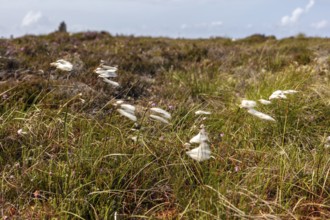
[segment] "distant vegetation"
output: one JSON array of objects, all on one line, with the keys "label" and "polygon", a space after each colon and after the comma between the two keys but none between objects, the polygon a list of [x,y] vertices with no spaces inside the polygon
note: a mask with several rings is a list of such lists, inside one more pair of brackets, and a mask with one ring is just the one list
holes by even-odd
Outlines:
[{"label": "distant vegetation", "polygon": [[[319,38],[295,37],[278,40],[274,36],[255,35],[234,41],[226,38],[201,39],[197,40],[118,36],[113,36],[106,32],[67,33],[65,24],[56,32],[42,36],[26,36],[14,39],[0,39],[0,169],[2,177],[0,199],[1,214],[4,219],[112,219],[145,218],[156,219],[330,219],[330,148],[326,141],[330,133],[330,40]],[[258,105],[258,110],[268,113],[275,121],[264,121],[251,115],[239,106],[242,99],[266,99],[276,90],[292,90],[299,91],[285,99],[275,100],[269,105]],[[202,124],[208,133],[212,158],[201,162],[195,161],[186,154],[188,140],[200,131]],[[94,71],[102,61],[106,65],[118,67],[116,80],[120,86],[115,88],[102,81]],[[138,125],[117,113],[114,103],[119,99],[136,106]],[[151,120],[146,115],[145,109],[154,106],[167,110],[172,116],[169,124]],[[49,64],[63,58],[73,64],[72,72],[62,72]],[[211,111],[212,115],[194,115],[197,110]]]}]

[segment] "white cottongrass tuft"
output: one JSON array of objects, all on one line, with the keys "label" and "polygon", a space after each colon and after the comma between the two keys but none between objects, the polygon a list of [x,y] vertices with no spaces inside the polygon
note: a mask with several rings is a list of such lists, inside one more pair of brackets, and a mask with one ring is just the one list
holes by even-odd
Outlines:
[{"label": "white cottongrass tuft", "polygon": [[168,112],[160,108],[154,107],[149,109],[152,111],[152,112],[160,114],[162,117],[169,119],[171,119],[171,114]]},{"label": "white cottongrass tuft", "polygon": [[275,91],[270,95],[269,100],[276,99],[287,99],[287,97],[282,90],[277,90]]},{"label": "white cottongrass tuft", "polygon": [[103,78],[103,81],[115,87],[119,87],[120,86],[119,83],[116,82],[108,79],[107,78]]},{"label": "white cottongrass tuft", "polygon": [[118,112],[122,115],[128,118],[133,121],[137,121],[137,117],[135,115],[128,112],[122,109],[117,109]]},{"label": "white cottongrass tuft", "polygon": [[[169,119],[171,119],[171,114],[168,112],[160,108],[154,107],[149,109],[151,110],[150,111],[156,114],[150,114],[150,118],[151,118],[158,121],[168,124],[169,124]],[[156,115],[157,114],[159,115]]]},{"label": "white cottongrass tuft", "polygon": [[135,115],[135,108],[136,110],[135,106],[128,104],[123,104],[123,101],[122,100],[118,100],[115,105],[115,106],[119,106],[119,108],[117,110],[121,115],[126,117],[135,122],[136,120],[137,122],[137,117]]},{"label": "white cottongrass tuft", "polygon": [[207,134],[204,128],[202,128],[199,133],[192,138],[191,138],[189,142],[192,144],[195,143],[199,144],[203,142],[209,141],[208,135]]},{"label": "white cottongrass tuft", "polygon": [[118,70],[117,67],[108,66],[101,63],[99,67],[94,70],[94,72],[98,74],[98,77],[102,78],[104,82],[105,82],[115,87],[119,87],[120,86],[119,83],[109,79],[109,78],[113,78],[117,77],[117,75],[116,71]]},{"label": "white cottongrass tuft", "polygon": [[199,147],[198,147],[186,152],[186,154],[192,158],[193,159],[199,162],[210,159],[211,155],[211,151],[207,142],[203,142],[201,143],[200,143]]},{"label": "white cottongrass tuft", "polygon": [[55,62],[50,63],[50,65],[56,67],[58,69],[59,69],[63,71],[71,71],[73,69],[73,65],[69,62],[65,60],[61,59],[60,59]]},{"label": "white cottongrass tuft", "polygon": [[270,116],[264,113],[263,113],[251,108],[252,109],[248,109],[248,113],[257,117],[264,120],[273,121],[275,122],[276,120]]},{"label": "white cottongrass tuft", "polygon": [[258,101],[262,104],[264,105],[268,105],[271,104],[271,101],[263,99],[259,99]]},{"label": "white cottongrass tuft", "polygon": [[254,108],[257,104],[255,101],[251,100],[244,100],[246,99],[242,100],[240,106],[241,108],[245,108],[249,109]]},{"label": "white cottongrass tuft", "polygon": [[210,115],[211,113],[212,112],[201,110],[197,110],[195,113],[195,115]]},{"label": "white cottongrass tuft", "polygon": [[150,114],[149,117],[158,121],[162,122],[166,124],[169,124],[169,121],[166,119],[160,116],[152,114]]},{"label": "white cottongrass tuft", "polygon": [[189,143],[187,143],[186,142],[185,147],[189,147],[191,145],[189,144],[198,143],[199,145],[198,147],[186,152],[186,154],[192,158],[193,159],[199,162],[210,159],[211,155],[211,151],[208,143],[209,139],[204,127],[203,125],[200,131],[197,135],[190,139]]},{"label": "white cottongrass tuft", "polygon": [[135,114],[135,110],[136,110],[135,106],[128,104],[122,104],[121,103],[120,108],[129,113],[134,114]]},{"label": "white cottongrass tuft", "polygon": [[[264,120],[275,121],[275,119],[268,115],[264,113],[258,111],[253,108],[258,104],[255,101],[251,100],[242,100],[241,103],[240,107],[243,108],[247,109],[247,111],[248,113],[257,117]],[[267,100],[261,99],[258,101],[266,105],[271,104],[271,102]]]},{"label": "white cottongrass tuft", "polygon": [[298,92],[299,91],[293,90],[284,90],[283,93],[286,94],[294,94]]},{"label": "white cottongrass tuft", "polygon": [[298,92],[299,91],[293,90],[277,90],[273,92],[269,98],[269,100],[274,99],[287,99],[286,93],[287,94],[294,94]]},{"label": "white cottongrass tuft", "polygon": [[118,70],[117,67],[113,67],[102,64],[101,65],[93,71],[98,74],[100,75],[98,76],[102,78],[117,77],[117,75],[116,71]]},{"label": "white cottongrass tuft", "polygon": [[125,102],[122,100],[117,100],[114,104],[114,106],[117,106],[123,104]]}]

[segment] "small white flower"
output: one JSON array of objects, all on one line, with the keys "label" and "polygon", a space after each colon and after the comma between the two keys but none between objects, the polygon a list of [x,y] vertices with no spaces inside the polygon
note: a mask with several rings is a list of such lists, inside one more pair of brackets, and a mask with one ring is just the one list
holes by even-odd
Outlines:
[{"label": "small white flower", "polygon": [[274,121],[275,123],[275,119],[268,115],[264,113],[263,113],[251,108],[251,109],[248,110],[248,113],[257,117],[264,120]]},{"label": "small white flower", "polygon": [[159,114],[163,117],[169,119],[171,119],[171,114],[168,112],[160,108],[154,107],[149,109],[151,110],[151,111]]},{"label": "small white flower", "polygon": [[259,99],[259,102],[264,105],[268,105],[271,104],[271,101],[263,99]]},{"label": "small white flower", "polygon": [[73,65],[69,62],[65,60],[61,59],[57,60],[56,62],[50,63],[50,65],[56,67],[56,68],[61,70],[64,71],[71,71],[73,67]]},{"label": "small white flower", "polygon": [[204,128],[202,128],[199,133],[192,138],[191,138],[189,142],[192,144],[195,143],[199,143],[197,144],[204,142],[209,141],[208,135],[207,134]]},{"label": "small white flower", "polygon": [[211,151],[207,143],[205,142],[201,142],[203,143],[200,143],[199,147],[198,147],[186,152],[186,154],[190,156],[193,159],[199,162],[210,159],[211,155]]},{"label": "small white flower", "polygon": [[21,130],[20,128],[17,132],[18,135],[24,135],[28,133],[24,131],[23,131],[22,127]]},{"label": "small white flower", "polygon": [[150,118],[157,120],[166,124],[169,124],[169,121],[164,118],[157,115],[150,114]]},{"label": "small white flower", "polygon": [[195,115],[210,115],[211,113],[212,112],[201,110],[197,110],[195,113]]},{"label": "small white flower", "polygon": [[258,104],[254,101],[252,100],[245,100],[245,99],[241,101],[240,107],[242,108],[246,108],[248,109],[253,108]]}]

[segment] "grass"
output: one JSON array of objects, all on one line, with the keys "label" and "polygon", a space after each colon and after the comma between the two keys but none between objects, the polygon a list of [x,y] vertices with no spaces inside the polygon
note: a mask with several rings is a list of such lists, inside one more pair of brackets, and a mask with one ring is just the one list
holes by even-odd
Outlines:
[{"label": "grass", "polygon": [[[42,36],[27,36],[11,40],[1,39],[0,60],[0,161],[1,181],[0,204],[2,217],[14,219],[113,219],[116,214],[119,219],[137,218],[149,219],[330,219],[330,152],[324,145],[325,138],[330,135],[330,89],[329,59],[322,56],[330,47],[327,39],[315,38],[289,38],[281,40],[260,35],[256,35],[233,42],[228,39],[217,38],[206,40],[195,40],[114,36],[107,33],[86,32],[71,35],[64,33],[54,33]],[[288,100],[274,100],[270,106],[258,105],[257,109],[270,115],[276,119],[276,123],[263,121],[248,114],[245,110],[238,107],[242,98],[256,100],[269,97],[272,92],[279,89],[296,89],[299,93],[288,95]],[[199,163],[186,156],[184,144],[198,132],[201,124],[205,125],[211,141],[212,159]],[[118,65],[118,81],[122,86],[116,90],[99,80],[93,72],[102,58],[110,65]],[[133,131],[133,123],[118,114],[112,104],[117,97],[138,107],[138,119],[142,127],[139,131]],[[171,126],[146,118],[143,108],[153,105],[172,112]],[[74,64],[75,70],[69,75],[54,69],[48,64],[60,58],[66,59]],[[197,109],[209,110],[213,113],[206,118],[193,115]],[[134,135],[138,137],[137,141],[131,140]],[[26,133],[18,134],[20,128]]]}]

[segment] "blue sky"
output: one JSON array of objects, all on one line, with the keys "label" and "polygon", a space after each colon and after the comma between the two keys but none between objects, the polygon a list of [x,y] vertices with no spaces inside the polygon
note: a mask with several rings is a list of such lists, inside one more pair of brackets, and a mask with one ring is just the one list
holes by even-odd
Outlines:
[{"label": "blue sky", "polygon": [[66,21],[69,32],[88,31],[99,31],[104,30],[114,34],[132,34],[138,36],[156,36],[194,38],[205,38],[218,36],[234,38],[245,37],[256,33],[270,35],[274,35],[279,38],[291,36],[301,33],[312,36],[330,37],[330,0],[68,0],[0,0],[0,36],[7,37],[11,35],[18,36],[26,34],[43,34],[55,31],[61,21]]}]

